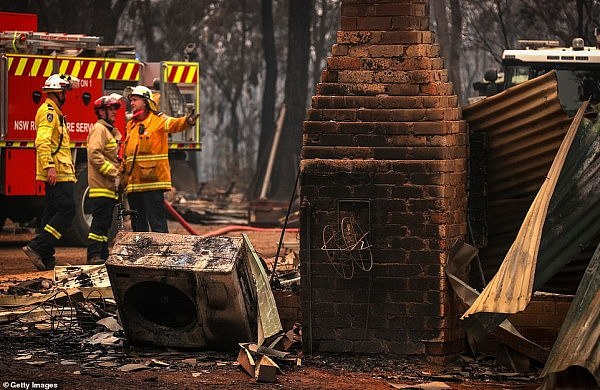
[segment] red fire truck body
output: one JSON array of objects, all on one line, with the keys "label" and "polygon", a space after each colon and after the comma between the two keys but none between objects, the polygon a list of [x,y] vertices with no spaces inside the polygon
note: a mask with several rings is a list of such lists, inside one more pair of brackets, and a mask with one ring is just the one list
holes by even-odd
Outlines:
[{"label": "red fire truck body", "polygon": [[[104,81],[109,80],[137,84],[140,77],[140,63],[134,60],[82,59],[67,57],[59,57],[6,54],[2,65],[6,79],[6,101],[8,108],[6,112],[6,127],[2,133],[1,147],[6,149],[4,157],[4,195],[14,196],[33,195],[40,195],[41,183],[35,183],[35,157],[34,142],[36,135],[34,120],[35,113],[45,97],[41,90],[45,80],[57,69],[61,72],[80,78],[80,88],[72,90],[69,94],[62,110],[66,115],[67,125],[73,148],[84,148],[88,132],[97,120],[92,107],[94,100],[105,94]],[[125,108],[123,107],[117,117],[116,126],[120,129],[125,129]]]},{"label": "red fire truck body", "polygon": [[22,13],[4,12],[0,12],[0,23],[2,30],[16,30],[37,31],[37,15],[35,14]]}]

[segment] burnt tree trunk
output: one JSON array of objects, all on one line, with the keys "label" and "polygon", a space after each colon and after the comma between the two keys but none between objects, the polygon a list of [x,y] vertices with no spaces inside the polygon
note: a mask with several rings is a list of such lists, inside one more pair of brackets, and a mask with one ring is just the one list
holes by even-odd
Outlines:
[{"label": "burnt tree trunk", "polygon": [[302,124],[305,116],[308,93],[308,73],[310,42],[310,27],[312,8],[312,4],[307,5],[305,0],[291,0],[289,4],[288,29],[288,54],[286,70],[285,96],[286,114],[279,146],[278,146],[269,197],[276,200],[288,200],[293,191],[297,169],[299,163],[302,144]]},{"label": "burnt tree trunk", "polygon": [[275,43],[273,27],[272,4],[272,0],[261,0],[261,24],[263,37],[262,38],[263,47],[265,62],[265,81],[262,99],[261,126],[258,149],[256,171],[250,189],[250,197],[254,198],[258,196],[264,179],[269,153],[271,142],[273,138],[275,126],[274,120],[275,112],[276,89],[277,73],[277,64]]}]

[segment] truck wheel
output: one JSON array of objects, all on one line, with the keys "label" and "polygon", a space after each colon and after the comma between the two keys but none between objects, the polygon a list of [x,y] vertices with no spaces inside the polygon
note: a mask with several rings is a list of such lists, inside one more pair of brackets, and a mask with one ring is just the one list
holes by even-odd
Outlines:
[{"label": "truck wheel", "polygon": [[[63,245],[70,246],[87,246],[87,238],[91,224],[92,218],[92,214],[91,203],[88,196],[89,190],[87,176],[87,165],[82,165],[77,168],[77,181],[74,186],[75,215],[72,223],[63,236],[62,241]],[[109,231],[109,242],[111,242],[117,231],[116,220],[113,214],[113,222]]]}]

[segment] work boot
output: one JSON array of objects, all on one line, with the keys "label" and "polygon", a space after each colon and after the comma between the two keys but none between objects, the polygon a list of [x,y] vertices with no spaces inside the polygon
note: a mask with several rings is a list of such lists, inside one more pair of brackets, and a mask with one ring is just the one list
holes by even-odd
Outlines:
[{"label": "work boot", "polygon": [[98,256],[93,256],[93,257],[87,260],[87,264],[92,265],[100,265],[104,264],[106,260]]},{"label": "work boot", "polygon": [[49,260],[45,260],[43,261],[46,267],[46,270],[52,270],[54,269],[56,265],[56,261],[54,257],[53,257]]},{"label": "work boot", "polygon": [[46,271],[47,269],[46,265],[43,261],[42,257],[33,249],[27,245],[23,247],[22,248],[22,249],[27,256],[29,260],[33,263],[37,270],[42,271]]}]

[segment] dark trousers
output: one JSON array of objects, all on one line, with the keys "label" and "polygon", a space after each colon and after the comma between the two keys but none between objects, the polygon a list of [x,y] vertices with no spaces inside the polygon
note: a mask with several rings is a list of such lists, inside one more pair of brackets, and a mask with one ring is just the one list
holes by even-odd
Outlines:
[{"label": "dark trousers", "polygon": [[115,199],[103,197],[90,198],[92,206],[92,221],[87,242],[87,259],[89,260],[96,256],[106,260],[109,254],[108,247],[108,233],[113,221],[113,214],[116,203]]},{"label": "dark trousers", "polygon": [[62,236],[67,228],[71,225],[75,212],[75,207],[73,195],[74,182],[57,182],[53,187],[47,183],[45,185],[45,202],[43,214],[40,227],[41,231],[28,245],[41,256],[44,263],[49,264],[54,262],[55,245]]},{"label": "dark trousers", "polygon": [[153,191],[133,192],[129,193],[127,197],[130,209],[136,212],[132,217],[132,230],[136,232],[146,232],[148,231],[166,233],[168,232],[165,207],[164,206],[164,190],[151,190]]}]

